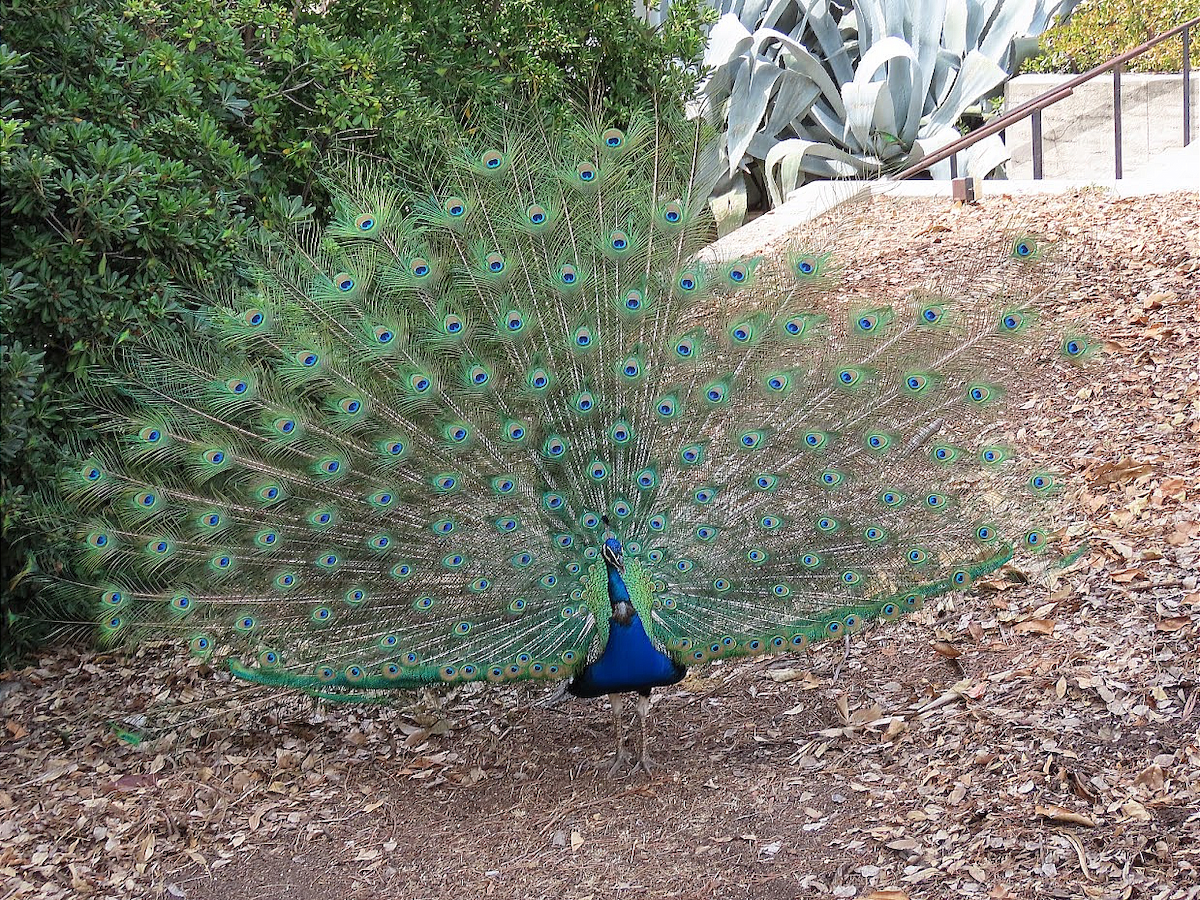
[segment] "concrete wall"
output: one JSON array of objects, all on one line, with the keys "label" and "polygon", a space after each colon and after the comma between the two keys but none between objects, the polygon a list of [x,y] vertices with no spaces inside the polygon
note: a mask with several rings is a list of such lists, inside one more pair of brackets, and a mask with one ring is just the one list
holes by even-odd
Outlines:
[{"label": "concrete wall", "polygon": [[[1073,94],[1042,110],[1044,178],[1089,179],[1110,180],[1114,178],[1113,83],[1111,73],[1097,77],[1074,90]],[[1183,146],[1182,75],[1146,75],[1121,73],[1123,175],[1142,169],[1147,159],[1163,151]],[[1009,179],[1032,179],[1031,125],[1028,118],[1008,129],[1004,138],[1013,158],[1006,169]],[[1072,76],[1046,75],[1023,75],[1009,81],[1005,89],[1005,111],[1013,108],[1069,80]],[[1192,71],[1190,87],[1193,145],[1200,140],[1196,122],[1200,121],[1200,73]]]}]

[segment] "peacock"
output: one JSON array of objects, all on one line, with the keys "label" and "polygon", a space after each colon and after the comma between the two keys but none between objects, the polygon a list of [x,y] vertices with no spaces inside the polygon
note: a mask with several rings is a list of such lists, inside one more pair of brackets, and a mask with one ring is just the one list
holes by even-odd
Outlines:
[{"label": "peacock", "polygon": [[[1033,234],[998,230],[972,270],[949,272],[909,297],[835,300],[854,259],[835,244],[810,246],[802,237],[764,258],[724,258],[706,246],[716,234],[706,201],[720,170],[703,123],[642,111],[616,127],[588,115],[567,126],[511,121],[448,145],[442,162],[397,173],[369,160],[350,160],[334,180],[326,226],[268,238],[246,258],[246,290],[209,299],[185,335],[152,331],[123,348],[90,382],[104,437],[66,467],[56,490],[55,515],[69,524],[81,576],[58,584],[93,609],[103,640],[130,644],[167,639],[248,683],[340,700],[463,682],[563,681],[577,697],[612,697],[617,751],[612,771],[653,765],[647,746],[651,691],[714,659],[791,652],[892,619],[1022,557],[1063,557],[1054,518],[1063,477],[1023,462],[1001,419],[1059,364],[1083,359],[1093,347],[1083,336],[1055,337],[1038,314],[1037,295],[1054,279],[1048,246]],[[633,693],[641,732],[635,757],[627,751],[621,697]]]}]

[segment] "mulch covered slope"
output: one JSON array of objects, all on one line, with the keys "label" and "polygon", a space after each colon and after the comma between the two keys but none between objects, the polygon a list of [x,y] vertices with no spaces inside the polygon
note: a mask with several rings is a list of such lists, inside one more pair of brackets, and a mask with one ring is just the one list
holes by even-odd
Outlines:
[{"label": "mulch covered slope", "polygon": [[[1071,531],[1085,534],[1091,550],[1050,584],[1024,585],[996,577],[901,622],[801,656],[715,663],[655,699],[654,745],[661,767],[657,775],[607,779],[611,719],[603,701],[533,705],[549,688],[495,690],[472,684],[396,707],[333,707],[239,692],[157,647],[131,656],[64,650],[0,677],[0,898],[131,897],[214,898],[701,898],[1135,898],[1181,900],[1200,896],[1200,299],[1200,202],[1193,194],[1119,200],[1095,191],[1057,197],[995,198],[959,210],[934,200],[882,199],[871,204],[861,257],[849,274],[863,295],[881,295],[921,279],[927,254],[951,266],[999,223],[1018,215],[1052,238],[1070,277],[1045,313],[1104,341],[1099,363],[1039,388],[1039,402],[1024,411],[1020,442],[1070,474],[1075,511]],[[200,691],[196,719],[165,738],[133,747],[118,740],[100,713]]]}]

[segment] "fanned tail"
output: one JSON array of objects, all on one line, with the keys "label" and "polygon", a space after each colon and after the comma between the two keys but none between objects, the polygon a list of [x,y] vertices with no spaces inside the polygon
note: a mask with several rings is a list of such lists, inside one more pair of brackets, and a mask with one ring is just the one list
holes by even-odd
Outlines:
[{"label": "fanned tail", "polygon": [[356,698],[435,683],[572,677],[605,643],[607,616],[597,548],[609,523],[625,545],[631,587],[654,640],[688,666],[729,654],[779,652],[893,617],[1053,544],[1058,475],[1023,465],[1013,445],[1017,412],[1059,363],[1079,362],[1094,349],[1083,337],[1054,338],[1038,316],[1038,295],[1058,280],[1047,248],[1032,234],[1000,234],[966,267],[942,272],[921,290],[897,301],[858,289],[857,208],[839,210],[840,223],[763,257],[725,259],[701,251],[715,233],[705,204],[720,167],[703,124],[635,115],[623,130],[585,119],[563,132],[539,122],[509,122],[494,136],[447,146],[448,167],[395,179],[359,160],[340,186],[325,229],[268,240],[249,269],[255,289],[213,303],[185,343],[150,336],[122,354],[94,389],[110,440],[64,473],[51,514],[73,524],[85,584],[57,584],[93,604],[102,636],[116,643],[172,638],[249,684]]}]

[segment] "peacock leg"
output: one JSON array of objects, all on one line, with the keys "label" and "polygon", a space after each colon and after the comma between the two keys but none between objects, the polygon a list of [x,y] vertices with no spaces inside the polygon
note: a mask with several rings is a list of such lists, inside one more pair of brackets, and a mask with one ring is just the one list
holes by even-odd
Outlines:
[{"label": "peacock leg", "polygon": [[631,758],[625,747],[625,729],[622,715],[623,709],[623,698],[618,694],[608,694],[612,709],[616,742],[616,758],[609,771],[609,776],[613,777],[628,764]]},{"label": "peacock leg", "polygon": [[847,661],[849,657],[851,648],[851,637],[848,632],[845,636],[844,647],[844,652],[842,657],[836,664],[833,671],[831,679],[831,683],[836,682],[839,678],[842,667]]},{"label": "peacock leg", "polygon": [[649,716],[651,708],[651,700],[648,692],[638,697],[636,707],[640,725],[640,743],[639,758],[634,767],[634,771],[640,768],[648,775],[652,774],[652,767],[656,764],[650,755],[648,746],[649,738]]}]

